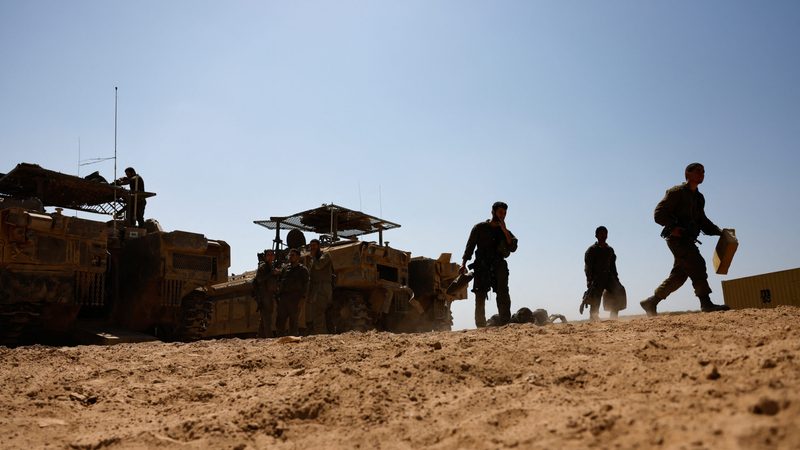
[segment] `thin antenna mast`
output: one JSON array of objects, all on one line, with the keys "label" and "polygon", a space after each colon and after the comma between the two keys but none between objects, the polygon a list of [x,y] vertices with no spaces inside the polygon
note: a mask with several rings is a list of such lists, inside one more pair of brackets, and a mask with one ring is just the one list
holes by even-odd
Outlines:
[{"label": "thin antenna mast", "polygon": [[379,207],[380,215],[381,219],[383,217],[382,206],[382,199],[381,186],[379,183]]},{"label": "thin antenna mast", "polygon": [[[118,93],[118,88],[119,87],[115,86],[115,100],[114,123],[114,180],[117,181],[117,115]],[[116,235],[116,213],[112,216],[113,230],[115,237]],[[117,191],[118,190],[114,189],[114,204],[117,205]]]},{"label": "thin antenna mast", "polygon": [[[118,87],[115,86],[115,102],[114,125],[114,179],[117,180],[117,114],[118,92]],[[116,202],[116,197],[115,200]]]},{"label": "thin antenna mast", "polygon": [[363,211],[362,200],[362,196],[360,184],[360,180],[358,183],[359,205],[359,211]]},{"label": "thin antenna mast", "polygon": [[[78,151],[77,172],[77,176],[80,177],[81,157],[81,141],[79,136],[78,138]],[[78,217],[78,211],[76,210],[73,212],[75,213],[75,217]]]}]

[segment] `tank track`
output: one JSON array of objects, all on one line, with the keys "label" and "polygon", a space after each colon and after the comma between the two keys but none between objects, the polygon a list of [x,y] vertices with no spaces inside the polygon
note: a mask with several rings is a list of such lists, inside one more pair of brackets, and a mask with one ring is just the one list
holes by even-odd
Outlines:
[{"label": "tank track", "polygon": [[452,331],[453,319],[452,312],[448,310],[446,316],[442,318],[436,319],[433,320],[433,331]]},{"label": "tank track", "polygon": [[4,304],[0,305],[0,345],[12,346],[21,345],[27,331],[34,327],[41,314],[42,304],[33,302],[16,302],[18,303]]},{"label": "tank track", "polygon": [[205,292],[196,291],[187,295],[183,300],[181,306],[181,310],[180,325],[178,329],[176,339],[184,341],[190,341],[202,339],[209,323],[213,309],[213,302],[207,296]]},{"label": "tank track", "polygon": [[372,319],[370,318],[368,308],[365,299],[360,295],[356,296],[351,296],[349,300],[349,305],[351,313],[349,320],[348,328],[353,331],[360,331],[362,332],[371,330],[375,328]]}]

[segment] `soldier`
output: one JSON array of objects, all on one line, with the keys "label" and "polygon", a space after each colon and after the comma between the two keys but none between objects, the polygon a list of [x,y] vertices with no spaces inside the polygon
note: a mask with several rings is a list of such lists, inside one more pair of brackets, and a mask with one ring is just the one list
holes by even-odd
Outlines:
[{"label": "soldier", "polygon": [[299,335],[298,325],[300,305],[308,289],[309,275],[308,269],[304,265],[300,263],[300,252],[296,249],[290,249],[288,255],[289,259],[289,263],[285,264],[281,270],[279,285],[279,295],[277,303],[277,324],[278,330],[282,335],[287,318],[289,321],[289,334],[295,336]]},{"label": "soldier", "polygon": [[[136,195],[132,195],[132,203],[128,204],[127,216],[126,217],[128,224],[132,226],[138,223],[139,228],[144,228],[145,224],[144,216],[144,212],[146,204],[146,199],[142,196]],[[136,193],[145,192],[144,182],[141,176],[137,173],[133,167],[127,167],[125,171],[126,176],[116,180],[114,185],[129,185],[131,193]]]},{"label": "soldier", "polygon": [[306,323],[311,322],[311,326],[309,330],[311,334],[324,334],[328,333],[326,318],[326,312],[332,301],[332,282],[333,270],[330,257],[327,253],[323,253],[320,248],[320,241],[313,238],[310,242],[310,259],[309,270],[310,276],[309,291],[306,300]]},{"label": "soldier", "polygon": [[476,327],[486,327],[485,308],[485,302],[490,288],[495,291],[499,317],[499,324],[503,325],[509,323],[511,316],[510,310],[511,302],[508,285],[509,272],[506,258],[517,249],[518,241],[506,227],[505,222],[508,206],[503,202],[495,202],[492,206],[492,219],[476,224],[472,229],[464,253],[460,273],[466,273],[467,269],[466,263],[471,259],[474,251],[475,255],[475,262],[469,266],[474,272],[473,291],[476,297],[475,312],[475,319]]},{"label": "soldier", "polygon": [[264,253],[264,260],[258,267],[253,283],[254,296],[256,300],[258,308],[260,312],[261,320],[259,328],[259,337],[265,338],[273,336],[272,322],[275,305],[275,298],[278,287],[279,276],[280,272],[275,266],[275,254],[273,250],[267,249]]},{"label": "soldier", "polygon": [[[595,231],[596,243],[589,247],[585,253],[585,272],[587,283],[587,290],[580,308],[581,315],[584,308],[587,304],[590,308],[590,321],[599,321],[599,310],[602,296],[606,288],[610,290],[619,285],[615,253],[612,247],[607,244],[608,231],[605,226],[598,226]],[[605,309],[610,310],[611,319],[616,319],[620,308],[616,305],[606,304]]]},{"label": "soldier", "polygon": [[713,304],[710,299],[711,289],[707,280],[706,264],[696,244],[700,231],[707,235],[721,235],[721,229],[707,218],[704,211],[705,201],[697,186],[704,181],[704,166],[699,163],[690,163],[685,170],[685,183],[670,188],[656,207],[654,215],[655,222],[664,227],[661,234],[667,241],[668,246],[674,257],[673,267],[669,275],[655,291],[654,295],[640,302],[648,316],[657,316],[657,304],[683,285],[687,278],[691,278],[695,294],[699,298],[702,312],[724,311],[730,309],[727,305]]}]

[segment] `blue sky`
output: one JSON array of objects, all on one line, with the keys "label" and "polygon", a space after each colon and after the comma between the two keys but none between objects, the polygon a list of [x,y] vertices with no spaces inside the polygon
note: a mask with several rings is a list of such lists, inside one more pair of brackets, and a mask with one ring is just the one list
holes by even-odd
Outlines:
[{"label": "blue sky", "polygon": [[[0,173],[23,161],[72,174],[78,173],[78,141],[83,159],[114,155],[114,87],[119,86],[118,169],[134,165],[157,196],[148,203],[147,216],[157,218],[166,229],[195,230],[232,246],[232,273],[255,268],[255,253],[271,244],[272,234],[251,221],[335,202],[403,225],[385,236],[392,246],[432,258],[449,251],[459,260],[471,225],[486,218],[495,199],[509,202],[508,226],[520,239],[520,250],[510,258],[512,307],[542,308],[578,319],[577,306],[585,286],[582,258],[597,225],[606,225],[617,253],[620,276],[629,293],[629,313],[642,313],[637,301],[650,295],[668,272],[673,262],[651,214],[667,188],[682,181],[685,164],[698,160],[706,165],[707,215],[720,226],[736,228],[741,244],[728,276],[709,275],[715,301],[722,302],[721,280],[800,266],[799,198],[800,190],[800,3],[789,1],[402,1],[61,2],[63,1],[0,1]],[[661,305],[666,310],[696,309],[698,305],[688,284]],[[456,328],[472,327],[472,299],[454,304]],[[82,175],[97,170],[112,179],[113,163],[81,167]],[[701,250],[710,265],[715,238],[704,238]]]}]

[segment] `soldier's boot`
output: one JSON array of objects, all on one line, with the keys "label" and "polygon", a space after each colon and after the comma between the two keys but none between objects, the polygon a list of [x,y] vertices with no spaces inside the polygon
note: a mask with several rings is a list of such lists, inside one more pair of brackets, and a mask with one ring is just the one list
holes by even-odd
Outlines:
[{"label": "soldier's boot", "polygon": [[704,312],[710,312],[725,311],[730,310],[730,307],[726,305],[719,305],[712,303],[709,296],[700,297],[701,311]]},{"label": "soldier's boot", "polygon": [[618,311],[614,310],[613,310],[611,311],[610,312],[610,319],[614,320],[618,319]]},{"label": "soldier's boot", "polygon": [[646,313],[647,317],[652,317],[657,316],[657,304],[662,300],[654,295],[640,302],[641,307],[643,308]]}]

